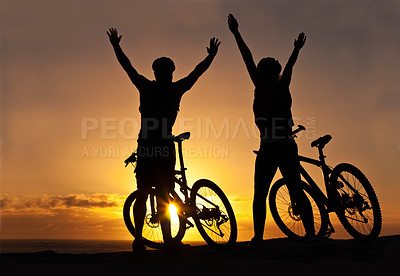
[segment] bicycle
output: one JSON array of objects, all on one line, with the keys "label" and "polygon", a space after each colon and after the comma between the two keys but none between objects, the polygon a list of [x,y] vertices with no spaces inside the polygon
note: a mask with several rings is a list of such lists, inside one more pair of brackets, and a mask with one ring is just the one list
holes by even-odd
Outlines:
[{"label": "bicycle", "polygon": [[[323,152],[324,147],[328,144],[332,137],[331,135],[326,135],[317,139],[311,143],[311,147],[317,147],[319,155],[318,160],[299,155],[299,161],[313,165],[318,167],[322,170],[326,193],[326,196],[301,164],[300,167],[300,173],[304,180],[300,184],[305,192],[313,208],[314,224],[317,237],[328,237],[335,231],[329,217],[330,213],[335,212],[345,230],[354,238],[358,240],[374,240],[379,236],[382,226],[382,216],[379,202],[375,192],[371,184],[364,174],[355,166],[347,163],[341,163],[333,168],[327,165],[325,161],[326,157]],[[269,203],[271,214],[281,231],[289,237],[299,241],[304,240],[305,232],[296,204],[293,204],[290,198],[289,191],[283,178],[278,180],[272,185],[269,197]],[[295,134],[306,129],[302,125],[292,133],[296,138]]]},{"label": "bicycle", "polygon": [[[193,184],[192,188],[188,187],[187,182],[182,150],[182,142],[190,138],[190,133],[186,132],[171,138],[178,144],[178,150],[180,169],[175,171],[174,181],[180,188],[179,190],[183,196],[183,200],[175,190],[170,194],[170,205],[171,232],[174,242],[178,242],[182,240],[187,229],[191,228],[195,225],[202,237],[210,246],[219,251],[228,251],[235,245],[237,237],[237,225],[234,213],[231,205],[228,199],[221,189],[212,181],[205,179],[200,179]],[[146,246],[158,249],[162,247],[163,241],[160,221],[157,212],[157,205],[155,193],[155,188],[152,188],[146,203],[147,208],[143,229],[143,239]],[[131,234],[135,237],[136,235],[132,210],[137,191],[133,191],[127,198],[124,204],[123,215],[125,224]],[[135,152],[125,160],[125,167],[129,164],[135,165],[136,159],[136,154]],[[193,220],[194,224],[189,220]]]}]

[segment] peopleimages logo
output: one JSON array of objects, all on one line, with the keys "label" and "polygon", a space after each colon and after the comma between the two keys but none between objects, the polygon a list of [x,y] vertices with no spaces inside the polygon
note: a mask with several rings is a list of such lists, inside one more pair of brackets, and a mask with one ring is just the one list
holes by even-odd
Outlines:
[{"label": "peopleimages logo", "polygon": [[[177,134],[187,131],[193,131],[194,135],[190,139],[203,140],[221,140],[219,139],[233,140],[237,139],[239,135],[243,135],[246,139],[259,139],[259,132],[253,120],[246,120],[243,118],[234,118],[226,117],[218,120],[208,118],[178,118],[175,124]],[[86,140],[91,139],[112,140],[122,139],[131,140],[136,140],[140,129],[140,119],[129,117],[118,119],[114,117],[97,118],[93,117],[86,117],[81,119],[81,139]],[[297,125],[302,123],[307,129],[307,131],[298,133],[298,138],[315,139],[317,130],[317,122],[316,117],[306,117],[305,119],[297,118],[293,118]],[[149,118],[141,122],[145,130],[150,131],[160,127],[164,130],[163,135],[167,138],[165,122]],[[274,118],[272,124],[282,125],[283,118]],[[147,133],[144,130],[144,135]]]},{"label": "peopleimages logo", "polygon": [[[150,131],[159,128],[163,131],[162,135],[167,138],[166,122],[149,119],[140,122],[140,119],[132,117],[119,118],[113,117],[105,117],[101,118],[91,117],[85,117],[81,119],[81,139],[88,142],[88,145],[82,148],[82,157],[108,158],[129,156],[136,148],[136,141],[142,124],[143,128],[142,135],[146,137],[146,131]],[[188,131],[192,134],[190,140],[200,140],[205,142],[202,146],[194,146],[187,145],[183,147],[183,153],[188,157],[216,157],[220,158],[229,156],[229,149],[226,142],[230,140],[246,139],[249,140],[260,140],[259,132],[252,118],[246,118],[240,117],[236,118],[226,117],[217,119],[206,117],[183,117],[176,120],[174,129],[175,135]],[[296,123],[304,126],[308,129],[297,134],[297,139],[316,139],[317,127],[317,121],[316,117],[307,117],[305,118],[293,118]],[[108,145],[111,141],[116,141],[127,140],[134,142],[132,146],[126,147],[112,146]],[[276,118],[271,124],[279,126],[285,123],[282,118]],[[89,141],[96,141],[97,145],[89,145]],[[216,140],[220,142],[219,145],[214,145]]]}]

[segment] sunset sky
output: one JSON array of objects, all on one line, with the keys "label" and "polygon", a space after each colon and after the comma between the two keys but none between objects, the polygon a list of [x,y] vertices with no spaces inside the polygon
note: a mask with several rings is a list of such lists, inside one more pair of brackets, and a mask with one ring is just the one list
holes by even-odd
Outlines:
[{"label": "sunset sky", "polygon": [[[229,197],[238,220],[239,240],[249,240],[252,236],[251,206],[253,193],[254,149],[258,148],[259,140],[252,113],[253,87],[232,35],[227,28],[227,15],[232,12],[239,20],[240,30],[256,61],[267,56],[273,56],[285,64],[293,48],[293,42],[299,32],[306,32],[307,40],[294,69],[291,87],[295,122],[306,126],[309,130],[298,138],[300,154],[317,158],[317,150],[309,148],[312,140],[329,133],[334,137],[325,150],[328,164],[333,166],[341,162],[349,162],[360,168],[370,180],[380,200],[383,216],[382,235],[400,234],[400,77],[400,2],[385,0],[330,1],[326,0],[303,1],[225,0],[62,1],[46,0],[38,1],[0,0],[0,49],[1,207],[0,238],[131,239],[122,219],[122,206],[126,196],[136,188],[132,168],[124,168],[123,160],[135,149],[140,120],[138,93],[118,63],[106,34],[107,28],[114,27],[122,34],[121,46],[138,72],[153,80],[152,61],[159,56],[170,56],[176,64],[175,80],[185,77],[207,54],[206,48],[212,36],[218,37],[222,42],[217,56],[209,69],[183,98],[174,133],[190,131],[193,137],[184,143],[187,172],[190,184],[201,178],[207,178],[217,183]],[[283,237],[269,214],[264,238]],[[350,238],[339,224],[334,238]],[[313,176],[321,180],[319,171],[309,169]],[[186,239],[196,239],[195,230],[191,230]]]}]

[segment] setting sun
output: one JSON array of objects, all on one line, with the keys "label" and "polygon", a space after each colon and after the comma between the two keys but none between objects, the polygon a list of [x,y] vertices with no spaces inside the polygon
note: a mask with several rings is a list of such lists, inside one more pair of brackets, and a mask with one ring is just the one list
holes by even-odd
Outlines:
[{"label": "setting sun", "polygon": [[174,217],[175,219],[178,215],[178,211],[175,205],[171,204],[169,206],[169,210],[171,218],[171,221]]}]

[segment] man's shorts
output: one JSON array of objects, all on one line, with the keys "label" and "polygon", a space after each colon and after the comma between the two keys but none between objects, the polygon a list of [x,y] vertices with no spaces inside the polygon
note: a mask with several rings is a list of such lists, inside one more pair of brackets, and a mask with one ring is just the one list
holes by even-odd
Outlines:
[{"label": "man's shorts", "polygon": [[137,164],[135,169],[138,189],[143,188],[154,188],[172,192],[174,188],[174,174],[176,158],[175,155],[175,146],[173,140],[169,140],[165,141],[159,141],[155,142],[143,141],[138,141],[137,156]]}]

